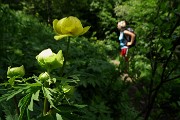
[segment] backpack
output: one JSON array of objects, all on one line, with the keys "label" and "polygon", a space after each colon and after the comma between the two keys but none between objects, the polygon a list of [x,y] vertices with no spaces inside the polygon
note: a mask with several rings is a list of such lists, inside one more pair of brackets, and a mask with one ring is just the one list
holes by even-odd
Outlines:
[{"label": "backpack", "polygon": [[[130,36],[125,36],[125,39],[128,41],[126,42],[130,42],[131,39]],[[134,30],[130,27],[125,30],[127,30],[135,34]],[[130,48],[136,45],[136,35],[133,43],[130,47],[129,45]]]}]

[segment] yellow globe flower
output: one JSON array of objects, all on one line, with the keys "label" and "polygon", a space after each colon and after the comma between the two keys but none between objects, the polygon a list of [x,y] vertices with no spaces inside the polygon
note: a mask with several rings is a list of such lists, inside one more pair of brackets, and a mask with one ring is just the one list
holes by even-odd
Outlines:
[{"label": "yellow globe flower", "polygon": [[59,40],[65,37],[70,36],[78,36],[82,35],[87,32],[90,28],[90,26],[84,27],[83,29],[83,27],[80,20],[76,17],[71,16],[63,18],[60,20],[55,19],[53,22],[53,27],[55,31],[58,34],[55,36],[54,37],[55,40]]}]

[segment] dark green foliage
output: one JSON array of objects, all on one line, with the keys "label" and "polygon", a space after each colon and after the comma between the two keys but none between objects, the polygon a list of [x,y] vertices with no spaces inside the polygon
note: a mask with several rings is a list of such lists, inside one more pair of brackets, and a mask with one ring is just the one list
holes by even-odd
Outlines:
[{"label": "dark green foliage", "polygon": [[[89,114],[94,116],[91,116],[95,119],[109,119],[113,118],[111,111],[111,104],[109,107],[108,104],[109,100],[102,93],[111,89],[111,85],[113,81],[117,81],[116,78],[118,75],[115,70],[114,65],[109,63],[107,54],[110,54],[112,56],[116,56],[116,53],[111,54],[110,51],[116,51],[116,48],[110,47],[112,42],[116,47],[116,43],[109,41],[94,41],[90,42],[87,38],[80,37],[82,38],[72,38],[71,40],[69,54],[67,60],[68,64],[67,65],[63,76],[68,78],[64,80],[72,79],[73,80],[77,79],[72,75],[78,75],[79,83],[76,87],[76,92],[72,97],[69,93],[69,97],[74,99],[63,100],[62,103],[71,103],[75,102],[91,105],[85,108],[86,112],[85,113],[80,110],[76,109],[74,111],[73,117],[78,119],[81,117],[88,119]],[[53,35],[51,30],[52,29],[42,23],[40,23],[35,19],[30,16],[27,16],[20,12],[16,13],[12,11],[7,7],[2,6],[4,11],[5,9],[8,13],[6,19],[11,23],[8,28],[2,23],[4,30],[8,31],[7,40],[3,45],[2,52],[8,50],[9,50],[9,54],[4,53],[1,58],[3,63],[5,63],[4,57],[5,58],[14,56],[14,59],[10,58],[11,62],[6,62],[4,68],[9,65],[13,66],[24,65],[26,72],[26,77],[34,74],[38,75],[41,69],[36,64],[35,60],[35,56],[42,50],[48,47],[50,47],[57,51],[61,48],[64,52],[66,49],[66,40],[58,41],[53,40]],[[42,104],[33,104],[32,101],[36,103],[36,98],[32,97],[33,93],[35,94],[38,89],[36,89],[32,86],[30,87],[28,83],[27,85],[10,90],[5,94],[2,92],[1,100],[8,100],[19,94],[21,95],[16,98],[20,102],[19,105],[21,113],[19,118],[21,119],[29,117],[31,118],[39,116],[39,107],[42,107]],[[53,104],[52,99],[53,94],[54,96],[54,90],[45,88],[47,89],[43,91],[48,100],[51,105],[56,105],[55,107],[59,108],[61,106],[57,106],[56,102]],[[70,119],[68,114],[69,112],[65,113],[66,109],[68,110],[72,110],[73,106],[69,108],[68,107],[62,108],[64,112],[58,113],[65,119]],[[20,50],[22,54],[18,55],[14,55],[14,51],[17,47]],[[32,106],[36,107],[36,113],[28,112],[27,107],[32,111]],[[33,79],[38,79],[33,77],[32,79],[28,79],[27,78],[28,82],[33,82]],[[52,116],[44,116],[54,119],[55,114]],[[11,29],[17,29],[13,35]],[[58,71],[54,71],[53,75],[58,75]],[[104,101],[102,104],[98,105],[102,100]],[[9,41],[9,39],[13,39],[13,41]],[[92,114],[95,112],[97,116]],[[17,19],[16,22],[12,20]],[[63,97],[61,94],[59,98]],[[8,21],[4,21],[5,24]],[[15,16],[18,14],[19,17]],[[1,34],[4,33],[2,30]],[[27,94],[22,94],[25,92]],[[1,69],[5,71],[5,69]],[[4,39],[1,40],[4,41]]]},{"label": "dark green foliage", "polygon": [[[174,53],[175,47],[179,45],[177,41],[176,44],[172,44],[173,42],[178,40],[179,35],[179,16],[177,11],[180,8],[175,5],[179,1],[171,1],[167,0],[161,1],[144,1],[138,0],[140,1],[129,1],[121,2],[115,9],[116,13],[120,19],[124,19],[128,20],[131,26],[135,27],[138,37],[138,42],[137,53],[142,56],[135,56],[134,61],[135,59],[135,64],[131,64],[131,68],[135,68],[134,70],[140,70],[136,73],[140,80],[137,84],[139,89],[141,100],[148,101],[144,103],[145,108],[143,108],[141,115],[145,115],[144,119],[166,119],[171,119],[176,120],[179,116],[177,113],[172,119],[173,114],[170,111],[177,110],[176,112],[180,113],[177,109],[177,104],[172,107],[172,103],[170,99],[172,96],[178,96],[177,93],[173,95],[171,94],[170,89],[174,89],[173,83],[177,84],[179,86],[177,82],[180,78],[179,73],[179,61],[177,57]],[[160,106],[162,105],[169,106],[169,112],[164,113],[165,109]],[[142,8],[147,8],[147,10],[142,10]],[[157,113],[153,112],[158,109]],[[133,75],[135,71],[133,71]]]},{"label": "dark green foliage", "polygon": [[[171,1],[169,0],[150,0],[146,1],[142,0],[92,0],[79,0],[75,1],[63,0],[45,0],[41,1],[37,0],[31,1],[14,1],[8,0],[2,2],[9,5],[0,5],[0,34],[1,38],[0,55],[0,75],[1,83],[6,80],[6,72],[8,66],[19,66],[24,64],[26,72],[25,78],[33,75],[38,75],[45,69],[41,69],[36,62],[35,56],[44,49],[49,48],[56,52],[62,49],[65,55],[67,41],[64,39],[60,41],[53,40],[52,21],[55,18],[59,19],[70,15],[77,16],[84,23],[91,26],[89,34],[90,38],[84,37],[71,38],[70,47],[66,67],[63,73],[63,78],[59,77],[59,69],[52,72],[53,77],[57,77],[57,80],[68,81],[68,85],[74,86],[74,90],[66,94],[60,94],[55,100],[56,92],[61,93],[62,89],[58,82],[50,86],[52,88],[58,86],[56,90],[44,87],[44,94],[48,97],[48,101],[53,105],[52,114],[41,117],[41,109],[43,105],[37,102],[43,103],[43,98],[42,94],[36,95],[37,89],[30,89],[25,87],[11,90],[6,87],[0,92],[1,100],[10,100],[5,102],[7,104],[1,104],[1,118],[12,119],[16,119],[19,111],[11,111],[10,106],[8,102],[18,94],[17,101],[21,100],[20,105],[22,111],[24,111],[22,118],[55,119],[59,118],[65,120],[75,119],[96,120],[131,120],[135,119],[142,120],[162,120],[166,119],[173,120],[178,120],[180,117],[180,97],[179,92],[180,86],[179,82],[180,78],[179,54],[175,48],[179,43],[180,29],[179,25],[180,21],[179,12],[180,9],[178,0]],[[119,69],[110,62],[111,59],[117,59],[119,55],[118,48],[116,22],[123,19],[128,20],[128,25],[135,29],[137,36],[137,43],[136,47],[129,50],[131,56],[129,64],[129,75],[133,83],[123,82],[118,69],[122,70],[121,64]],[[27,105],[31,110],[33,106],[35,111],[26,111]],[[37,79],[33,77],[34,78],[27,81],[30,83]],[[86,106],[75,106],[75,103],[84,105]],[[33,17],[25,14],[33,14]],[[8,90],[6,95],[3,91]],[[48,24],[41,22],[45,20]],[[40,101],[36,101],[38,96]],[[55,108],[57,108],[63,111],[59,111]]]},{"label": "dark green foliage", "polygon": [[2,103],[0,108],[4,111],[1,113],[1,118],[5,120],[17,120],[18,118],[18,113],[17,115],[16,110],[13,106],[13,101],[8,101],[10,102],[3,102],[3,105]]},{"label": "dark green foliage", "polygon": [[[2,61],[0,64],[2,72],[0,73],[5,73],[6,69],[2,69],[2,68],[6,68],[9,66],[18,66],[23,64],[25,67],[25,69],[29,69],[33,74],[33,70],[38,65],[34,64],[35,62],[35,57],[42,49],[51,47],[52,45],[55,46],[55,43],[54,45],[52,44],[53,38],[53,34],[51,30],[50,26],[47,25],[43,23],[38,22],[38,20],[32,18],[32,16],[26,16],[20,11],[15,12],[10,10],[7,5],[1,5],[1,9],[0,14],[2,18],[0,23],[1,27],[0,35],[1,37],[1,55],[0,60]],[[26,61],[22,60],[26,59]],[[3,75],[5,74],[0,74]]]}]

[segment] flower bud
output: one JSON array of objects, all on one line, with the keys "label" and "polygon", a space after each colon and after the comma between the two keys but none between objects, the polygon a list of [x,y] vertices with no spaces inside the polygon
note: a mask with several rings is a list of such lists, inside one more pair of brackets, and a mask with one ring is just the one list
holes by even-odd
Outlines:
[{"label": "flower bud", "polygon": [[39,78],[39,80],[43,82],[48,80],[50,77],[50,75],[46,72],[42,73],[41,73],[38,78]]},{"label": "flower bud", "polygon": [[12,67],[14,68],[8,67],[7,76],[8,78],[17,77],[23,77],[25,74],[25,70],[23,65],[19,67]]},{"label": "flower bud", "polygon": [[40,65],[48,70],[57,69],[55,68],[62,67],[64,59],[62,52],[62,50],[61,50],[56,54],[51,51],[51,49],[48,49],[44,50],[38,55],[36,57],[37,60]]}]

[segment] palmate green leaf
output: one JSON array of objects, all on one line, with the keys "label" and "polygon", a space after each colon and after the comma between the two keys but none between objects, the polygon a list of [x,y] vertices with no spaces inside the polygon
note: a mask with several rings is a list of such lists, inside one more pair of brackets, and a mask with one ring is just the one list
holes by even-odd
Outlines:
[{"label": "palmate green leaf", "polygon": [[30,103],[28,107],[29,110],[32,111],[33,111],[33,100],[39,101],[38,97],[39,99],[39,94],[40,90],[36,91],[38,92],[32,94]]},{"label": "palmate green leaf", "polygon": [[87,107],[87,105],[83,105],[75,104],[73,105],[78,108],[82,108]]},{"label": "palmate green leaf", "polygon": [[88,106],[86,105],[82,105],[74,104],[70,105],[72,104],[62,104],[58,106],[58,109],[62,111],[58,112],[62,117],[63,119],[68,120],[82,120],[83,119],[83,115],[85,115],[85,113],[84,109],[81,109]]},{"label": "palmate green leaf", "polygon": [[56,115],[56,120],[63,120],[61,116],[61,114],[60,116],[57,112]]},{"label": "palmate green leaf", "polygon": [[56,120],[52,114],[49,114],[45,116],[42,116],[36,119],[37,120]]},{"label": "palmate green leaf", "polygon": [[44,98],[45,96],[50,104],[50,107],[52,107],[56,109],[56,110],[60,112],[60,110],[56,107],[54,105],[53,100],[54,100],[52,96],[52,93],[56,93],[56,91],[50,88],[42,87],[43,92],[44,96]]},{"label": "palmate green leaf", "polygon": [[53,105],[53,100],[51,91],[54,91],[52,89],[44,87],[42,87],[43,93],[44,95],[48,100],[51,106],[55,108],[54,103]]},{"label": "palmate green leaf", "polygon": [[5,101],[10,94],[11,93],[7,94],[3,94],[0,98],[0,102]]},{"label": "palmate green leaf", "polygon": [[27,89],[31,86],[25,86],[27,87],[22,86],[20,87],[14,89],[16,90],[11,90],[7,92],[9,93],[3,94],[0,98],[0,102],[5,101],[3,100],[8,100],[12,98],[16,95],[20,93],[26,89]]},{"label": "palmate green leaf", "polygon": [[29,84],[27,85],[31,87],[25,91],[27,92],[25,93],[34,93],[39,90],[41,89],[42,84],[40,83],[31,83],[33,84]]},{"label": "palmate green leaf", "polygon": [[20,112],[19,119],[17,120],[23,120],[23,115],[25,110],[26,110],[32,95],[30,92],[29,94],[28,94],[22,98],[19,102],[18,107],[20,107]]},{"label": "palmate green leaf", "polygon": [[75,84],[79,82],[80,80],[78,76],[79,75],[71,75],[69,76],[67,77],[69,78],[63,77],[59,77],[59,79],[60,79],[62,84],[71,83],[75,83]]},{"label": "palmate green leaf", "polygon": [[24,90],[30,88],[30,86],[25,86],[27,87],[22,88],[24,87],[17,89],[19,90],[13,90],[15,91],[11,93],[11,95],[6,99],[8,100],[12,98],[16,95],[20,93]]},{"label": "palmate green leaf", "polygon": [[[5,120],[17,120],[18,119],[18,115],[15,109],[12,109],[12,105],[11,102],[4,102],[0,105],[2,106],[1,110],[6,114],[4,116]],[[1,119],[0,118],[0,120],[1,120]]]},{"label": "palmate green leaf", "polygon": [[35,87],[42,86],[42,84],[40,82],[38,83],[39,82],[35,83],[28,84],[28,86]]}]

